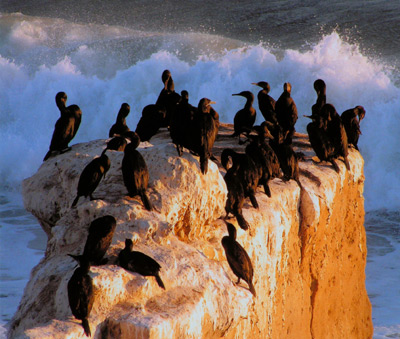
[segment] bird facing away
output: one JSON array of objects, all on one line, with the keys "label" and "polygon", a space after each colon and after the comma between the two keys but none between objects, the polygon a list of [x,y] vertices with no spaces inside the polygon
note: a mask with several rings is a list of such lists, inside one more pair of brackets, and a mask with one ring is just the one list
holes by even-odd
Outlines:
[{"label": "bird facing away", "polygon": [[77,191],[77,195],[75,199],[72,204],[71,208],[76,206],[80,196],[90,197],[90,200],[94,200],[93,193],[99,184],[101,180],[105,176],[111,165],[109,158],[103,153],[101,156],[94,159],[85,167],[80,176],[78,183]]},{"label": "bird facing away", "polygon": [[133,243],[131,239],[125,239],[125,249],[121,250],[118,256],[120,266],[125,269],[134,272],[138,273],[144,276],[154,276],[158,284],[161,288],[165,289],[164,284],[160,277],[159,272],[161,266],[152,258],[141,252],[133,251]]},{"label": "bird facing away", "polygon": [[133,197],[139,195],[145,208],[150,211],[154,208],[153,207],[148,197],[146,192],[148,185],[149,178],[149,174],[147,166],[145,161],[143,157],[136,149],[141,141],[138,135],[136,139],[132,140],[125,148],[124,152],[124,156],[122,162],[122,168],[123,180],[126,188],[127,188],[129,197]]},{"label": "bird facing away", "polygon": [[130,112],[130,108],[129,104],[125,103],[124,102],[121,106],[116,119],[116,123],[112,125],[112,126],[109,131],[109,137],[113,137],[116,135],[121,135],[130,130],[126,123],[126,118],[129,114]]},{"label": "bird facing away", "polygon": [[88,261],[84,259],[81,264],[74,272],[67,285],[69,305],[73,315],[77,319],[82,321],[82,326],[84,330],[85,335],[89,337],[91,334],[88,318],[92,309],[94,301],[94,295],[92,278],[89,275],[90,265]]},{"label": "bird facing away", "polygon": [[249,289],[253,296],[256,296],[256,292],[252,282],[253,278],[253,267],[250,258],[245,250],[236,240],[236,229],[233,224],[226,222],[229,236],[224,236],[221,241],[223,248],[224,248],[228,263],[233,272],[238,278],[237,285],[240,281],[241,278],[248,283]]},{"label": "bird facing away", "polygon": [[247,99],[244,107],[235,114],[234,121],[234,132],[232,135],[233,137],[238,136],[239,138],[239,144],[241,144],[240,134],[244,133],[249,136],[256,119],[256,111],[252,105],[254,101],[254,95],[249,91],[243,91],[237,94],[232,94],[232,96],[241,96]]},{"label": "bird facing away", "polygon": [[74,255],[68,254],[73,258],[80,264],[85,260],[89,261],[90,265],[98,265],[106,263],[103,258],[108,249],[111,244],[116,226],[116,221],[114,217],[110,215],[107,215],[96,219],[92,221],[90,225],[88,234],[83,253],[82,255]]},{"label": "bird facing away", "polygon": [[278,122],[281,127],[282,127],[285,138],[285,143],[290,144],[292,143],[292,138],[295,131],[295,124],[297,120],[298,116],[297,108],[293,98],[291,98],[291,83],[284,83],[284,91],[276,102],[275,109]]},{"label": "bird facing away", "polygon": [[258,86],[262,88],[263,89],[258,92],[257,96],[259,109],[265,120],[275,124],[277,121],[275,110],[275,106],[276,102],[269,94],[270,90],[270,86],[268,82],[262,81],[261,81],[257,83],[251,83],[254,85]]},{"label": "bird facing away", "polygon": [[341,119],[345,129],[348,140],[348,144],[352,144],[358,151],[358,141],[361,134],[360,124],[361,120],[365,117],[365,109],[361,106],[355,106],[357,107],[344,111],[341,116]]},{"label": "bird facing away", "polygon": [[103,150],[102,154],[103,154],[108,150],[123,152],[127,144],[127,139],[131,142],[132,140],[136,140],[138,134],[132,131],[128,131],[123,134],[123,135],[114,137],[107,142],[107,147]]},{"label": "bird facing away", "polygon": [[47,153],[42,161],[45,161],[53,155],[61,154],[66,152],[71,149],[68,145],[70,141],[74,138],[79,128],[81,121],[81,117],[82,113],[78,105],[71,105],[66,107],[67,96],[65,92],[57,92],[55,100],[56,100],[56,104],[60,111],[61,116],[56,122],[48,152]]},{"label": "bird facing away", "polygon": [[138,123],[135,132],[139,135],[141,142],[149,141],[158,131],[163,125],[165,120],[166,114],[166,110],[163,106],[156,104],[150,104],[143,108],[141,117]]}]

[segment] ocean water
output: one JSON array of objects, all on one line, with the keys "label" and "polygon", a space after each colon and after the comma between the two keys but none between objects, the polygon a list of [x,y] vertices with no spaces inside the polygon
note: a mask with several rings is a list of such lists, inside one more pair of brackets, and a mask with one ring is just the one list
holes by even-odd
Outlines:
[{"label": "ocean water", "polygon": [[20,185],[23,179],[35,173],[48,149],[55,122],[60,115],[53,99],[59,90],[68,93],[68,104],[78,104],[83,112],[82,123],[73,143],[107,137],[109,128],[114,122],[121,103],[128,102],[132,108],[126,124],[134,129],[144,106],[155,102],[162,86],[160,73],[167,68],[172,72],[176,91],[189,90],[191,104],[195,105],[204,96],[217,102],[214,106],[223,122],[232,122],[234,114],[243,106],[244,101],[231,95],[244,90],[259,91],[250,83],[264,80],[270,83],[272,96],[278,99],[285,81],[292,83],[292,95],[299,109],[298,131],[303,133],[308,122],[302,115],[309,114],[316,97],[313,87],[314,79],[323,78],[327,85],[327,99],[340,112],[360,104],[366,109],[366,117],[361,123],[360,150],[365,160],[365,191],[366,225],[368,242],[367,289],[373,306],[374,338],[400,337],[400,308],[395,300],[400,300],[398,284],[400,280],[400,175],[400,3],[395,1],[304,1],[300,6],[288,1],[271,1],[265,4],[254,1],[206,1],[174,2],[110,1],[34,1],[3,0],[0,5],[0,286],[0,337],[5,335],[5,328],[15,311],[32,267],[38,263],[44,253],[46,237],[34,218],[23,209]]}]

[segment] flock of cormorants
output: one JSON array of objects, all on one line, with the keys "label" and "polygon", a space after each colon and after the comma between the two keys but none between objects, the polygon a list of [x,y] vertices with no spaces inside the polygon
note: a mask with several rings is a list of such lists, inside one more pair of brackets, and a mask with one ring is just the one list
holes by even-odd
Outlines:
[{"label": "flock of cormorants", "polygon": [[[180,95],[175,92],[173,79],[169,70],[162,72],[162,81],[164,85],[155,104],[145,106],[134,133],[125,123],[131,107],[126,103],[122,104],[115,123],[109,131],[110,139],[101,155],[90,162],[83,170],[79,179],[76,196],[71,207],[76,206],[80,197],[88,197],[93,200],[93,193],[111,165],[106,153],[109,150],[124,152],[122,163],[122,174],[124,183],[130,197],[139,196],[145,208],[150,211],[154,208],[146,193],[149,179],[149,173],[145,160],[137,149],[141,141],[148,141],[163,127],[168,127],[172,141],[181,157],[184,148],[199,158],[201,173],[206,176],[209,160],[218,161],[211,152],[219,131],[219,115],[211,106],[214,102],[207,98],[202,98],[196,107],[189,104],[189,93],[183,89]],[[265,120],[261,125],[255,127],[256,111],[253,106],[254,96],[249,90],[232,95],[247,98],[244,107],[234,116],[234,133],[230,136],[238,138],[240,144],[248,143],[243,154],[230,148],[223,149],[221,156],[221,165],[227,170],[224,177],[228,192],[225,208],[226,212],[225,221],[230,213],[235,217],[240,227],[246,231],[250,227],[242,212],[244,201],[248,197],[254,209],[259,207],[255,194],[258,186],[262,186],[266,195],[272,197],[268,182],[274,178],[280,178],[285,181],[293,179],[300,185],[298,160],[302,157],[293,150],[292,141],[298,116],[297,107],[291,95],[291,83],[284,83],[282,94],[276,102],[269,94],[270,86],[266,81],[251,84],[262,87],[257,96],[259,109]],[[326,103],[326,86],[324,80],[319,79],[314,82],[317,99],[311,110],[309,118],[313,121],[306,126],[311,145],[320,161],[330,162],[336,171],[341,171],[335,161],[341,157],[349,171],[350,167],[347,158],[349,143],[357,150],[360,132],[360,121],[365,117],[365,109],[361,106],[346,110],[340,117],[332,104]],[[94,300],[92,279],[89,275],[90,265],[101,265],[107,262],[104,256],[111,243],[117,222],[113,216],[108,215],[92,221],[83,253],[79,255],[70,255],[79,263],[68,283],[68,295],[70,307],[74,316],[81,321],[86,335],[91,335],[88,319]],[[66,106],[67,96],[63,91],[56,94],[56,100],[61,116],[56,123],[49,149],[44,160],[70,150],[69,143],[75,136],[80,125],[82,112],[77,105]],[[221,242],[231,269],[238,278],[246,281],[252,294],[257,295],[252,283],[253,269],[251,261],[245,250],[236,240],[236,229],[233,224],[226,222],[229,236],[223,237]],[[125,269],[147,276],[154,276],[159,286],[165,289],[159,273],[161,267],[155,260],[141,252],[133,251],[133,240],[126,239],[124,249],[118,254],[119,265]],[[247,137],[242,141],[241,136]]]}]

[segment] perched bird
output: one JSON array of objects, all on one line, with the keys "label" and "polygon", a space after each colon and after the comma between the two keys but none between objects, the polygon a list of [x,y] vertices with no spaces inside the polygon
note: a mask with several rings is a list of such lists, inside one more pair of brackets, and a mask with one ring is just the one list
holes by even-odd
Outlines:
[{"label": "perched bird", "polygon": [[298,114],[296,105],[294,101],[291,97],[291,83],[284,83],[284,91],[276,102],[275,106],[275,110],[277,118],[279,125],[283,128],[284,142],[287,144],[291,144],[292,140],[295,130],[295,124],[298,118]]},{"label": "perched bird", "polygon": [[326,86],[325,82],[321,79],[317,79],[314,83],[314,88],[317,94],[317,99],[316,103],[312,106],[312,115],[320,115],[320,112],[322,108],[326,103]]},{"label": "perched bird", "polygon": [[198,112],[195,119],[196,130],[193,136],[196,138],[195,147],[195,153],[196,149],[199,155],[200,167],[202,173],[206,174],[208,170],[208,161],[212,155],[212,148],[216,139],[218,133],[219,127],[219,116],[217,112],[210,106],[216,103],[207,98],[202,98],[199,102],[197,112]]},{"label": "perched bird", "polygon": [[85,260],[89,261],[90,265],[98,265],[102,264],[106,262],[103,258],[108,249],[111,244],[115,229],[116,229],[116,221],[114,217],[110,215],[107,215],[96,219],[92,221],[90,225],[88,234],[83,253],[82,255],[76,255],[68,254],[73,258],[80,264]]},{"label": "perched bird", "polygon": [[128,131],[123,134],[124,135],[119,136],[119,135],[114,137],[107,142],[107,147],[103,150],[102,154],[104,154],[107,150],[111,150],[123,152],[127,144],[127,139],[131,141],[131,140],[136,138],[137,136],[138,135],[134,132],[132,131]]},{"label": "perched bird", "polygon": [[[272,149],[265,141],[266,137],[273,139],[272,135],[269,132],[265,124],[262,126],[255,126],[254,129],[258,132],[258,136],[249,135],[250,144],[246,146],[245,153],[252,158],[252,159],[261,172],[261,175],[259,181],[259,185],[263,185],[265,193],[269,197],[271,197],[271,193],[268,184],[269,180],[273,179],[275,173],[272,173],[276,170],[274,167],[274,161],[277,161],[277,157]],[[272,155],[276,157],[272,159]],[[278,164],[279,167],[279,161]]]},{"label": "perched bird", "polygon": [[254,85],[258,86],[262,88],[258,93],[257,97],[258,101],[259,109],[263,116],[265,120],[275,124],[277,121],[275,110],[275,106],[276,102],[269,94],[270,90],[270,86],[268,82],[262,81],[261,81],[257,83],[251,83]]},{"label": "perched bird", "polygon": [[112,126],[109,131],[109,137],[113,137],[116,135],[121,135],[130,130],[126,123],[126,118],[129,114],[130,112],[130,108],[129,104],[125,103],[124,102],[121,106],[117,116],[116,123],[112,125]]},{"label": "perched bird", "polygon": [[82,325],[84,332],[86,336],[91,336],[90,326],[88,320],[94,301],[94,295],[92,278],[89,275],[90,265],[88,260],[83,260],[80,266],[74,272],[67,285],[69,305],[73,315],[77,319],[82,321]]},{"label": "perched bird", "polygon": [[172,78],[171,74],[169,70],[164,70],[162,74],[162,81],[165,87],[162,89],[155,104],[165,108],[166,114],[161,127],[169,127],[171,118],[176,108],[176,106],[180,100],[180,95],[175,92],[174,82]]},{"label": "perched bird", "polygon": [[345,111],[341,115],[341,120],[344,126],[348,140],[348,144],[352,144],[358,151],[358,144],[359,136],[361,133],[360,124],[361,120],[365,117],[365,109],[361,106],[357,106],[353,108]]},{"label": "perched bird", "polygon": [[229,236],[224,236],[221,241],[222,245],[224,248],[228,263],[233,272],[238,278],[237,285],[240,281],[241,278],[248,283],[249,289],[253,296],[256,296],[256,292],[252,282],[253,278],[253,269],[252,264],[250,258],[245,250],[236,240],[236,228],[231,223],[227,223],[226,222]]},{"label": "perched bird", "polygon": [[237,112],[234,118],[234,132],[231,137],[239,136],[239,145],[241,142],[240,135],[243,133],[249,135],[255,122],[256,118],[256,111],[252,105],[254,100],[254,95],[249,91],[243,91],[237,94],[231,94],[234,96],[241,96],[247,98],[244,108]]},{"label": "perched bird", "polygon": [[94,159],[85,167],[80,176],[78,183],[77,191],[77,195],[75,199],[72,204],[71,208],[76,206],[80,196],[88,197],[89,195],[90,200],[94,200],[92,195],[95,190],[103,177],[105,176],[111,165],[110,161],[106,154],[103,153],[101,156]]},{"label": "perched bird", "polygon": [[147,166],[145,161],[143,157],[136,149],[140,143],[140,139],[138,135],[136,139],[132,138],[133,140],[125,147],[123,160],[122,161],[122,171],[124,184],[128,191],[128,196],[133,197],[139,195],[145,208],[150,211],[153,209],[152,205],[148,197],[146,192],[148,185],[149,178],[149,174]]},{"label": "perched bird", "polygon": [[334,106],[330,104],[325,104],[321,110],[321,115],[323,119],[327,122],[327,136],[329,141],[332,145],[334,150],[333,158],[343,157],[347,170],[350,170],[350,166],[347,158],[348,154],[348,141],[345,129],[342,123],[341,119]]},{"label": "perched bird", "polygon": [[[257,201],[255,195],[259,180],[262,174],[261,170],[255,164],[251,157],[246,154],[236,152],[232,149],[228,148],[222,151],[221,156],[221,164],[227,171],[231,171],[235,173],[238,177],[242,185],[245,196],[249,198],[254,208],[258,208],[259,206]],[[232,167],[228,169],[229,158],[232,160]]]},{"label": "perched bird", "polygon": [[65,92],[58,92],[56,96],[56,104],[60,111],[61,116],[56,122],[48,152],[47,153],[42,161],[45,161],[53,155],[61,154],[66,152],[71,149],[68,145],[70,141],[74,138],[79,128],[81,121],[81,117],[82,113],[78,105],[71,105],[66,107],[67,96]]},{"label": "perched bird", "polygon": [[150,104],[143,108],[141,117],[138,123],[135,131],[139,136],[142,142],[150,140],[158,131],[163,125],[165,120],[166,114],[166,110],[163,106],[156,104]]},{"label": "perched bird", "polygon": [[226,215],[225,219],[229,217],[229,213],[231,213],[235,216],[238,223],[240,227],[244,230],[249,229],[249,224],[244,218],[242,210],[245,198],[245,195],[242,183],[237,173],[237,170],[231,168],[227,170],[227,171],[224,177],[228,192],[225,207]]},{"label": "perched bird", "polygon": [[133,251],[133,243],[131,239],[125,239],[125,249],[121,250],[118,256],[120,266],[125,269],[134,272],[138,273],[144,276],[154,276],[158,284],[161,288],[165,289],[164,284],[159,274],[159,271],[161,267],[154,259],[141,252]]},{"label": "perched bird", "polygon": [[189,93],[184,89],[181,93],[181,99],[171,117],[170,128],[170,134],[172,141],[175,145],[179,156],[181,156],[183,152],[183,147],[190,149],[194,148],[193,143],[193,131],[195,122],[195,118],[198,114],[197,107],[192,106],[189,102]]},{"label": "perched bird", "polygon": [[254,128],[257,133],[258,137],[258,141],[259,147],[263,148],[263,152],[269,161],[269,163],[271,170],[271,178],[281,178],[281,173],[279,160],[275,152],[271,146],[269,141],[273,142],[274,138],[270,129],[273,129],[274,124],[267,121],[264,121],[261,125]]},{"label": "perched bird", "polygon": [[340,170],[336,163],[334,159],[334,148],[332,144],[329,140],[327,133],[327,122],[318,114],[310,116],[305,116],[312,119],[312,122],[307,125],[307,130],[309,137],[310,143],[320,161],[326,161],[331,162],[336,172],[340,173]]}]

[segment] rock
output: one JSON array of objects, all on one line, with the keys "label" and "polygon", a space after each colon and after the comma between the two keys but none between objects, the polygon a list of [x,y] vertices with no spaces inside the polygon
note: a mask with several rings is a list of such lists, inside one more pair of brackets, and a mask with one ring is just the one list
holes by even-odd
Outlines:
[{"label": "rock", "polygon": [[[14,338],[50,338],[85,337],[80,322],[73,317],[68,305],[67,284],[76,264],[67,254],[83,252],[90,221],[108,213],[116,218],[117,225],[112,244],[107,253],[109,264],[90,268],[96,295],[89,321],[94,338],[225,338],[340,337],[368,338],[372,336],[371,308],[365,288],[366,238],[363,223],[363,159],[357,151],[349,149],[350,173],[339,160],[340,174],[327,163],[316,164],[310,160],[314,154],[305,135],[295,135],[296,150],[305,153],[305,161],[300,163],[302,192],[295,181],[284,182],[275,178],[270,185],[272,197],[268,198],[260,187],[256,196],[260,206],[258,211],[247,201],[242,212],[251,226],[251,232],[238,229],[238,240],[248,253],[253,263],[256,299],[249,291],[245,282],[235,285],[236,278],[227,263],[221,243],[222,237],[227,234],[225,223],[219,218],[225,214],[226,187],[223,178],[223,170],[210,160],[207,175],[201,175],[198,158],[186,152],[180,159],[165,129],[148,143],[142,143],[139,149],[148,164],[150,177],[148,194],[156,210],[149,212],[144,209],[139,198],[129,199],[122,180],[121,165],[123,153],[111,151],[108,155],[111,161],[111,168],[94,193],[100,200],[80,199],[76,208],[70,209],[82,168],[106,147],[106,139],[73,146],[71,151],[50,159],[41,165],[37,173],[23,182],[24,206],[36,217],[49,237],[45,256],[33,270],[18,309],[12,320],[9,335]],[[145,277],[127,271],[116,265],[118,252],[124,247],[125,237],[136,242],[134,248],[154,258],[161,266],[160,274],[167,290],[160,289],[153,277]],[[213,153],[218,157],[223,148],[232,146],[232,126],[222,125]],[[237,226],[236,219],[230,221]]]}]

